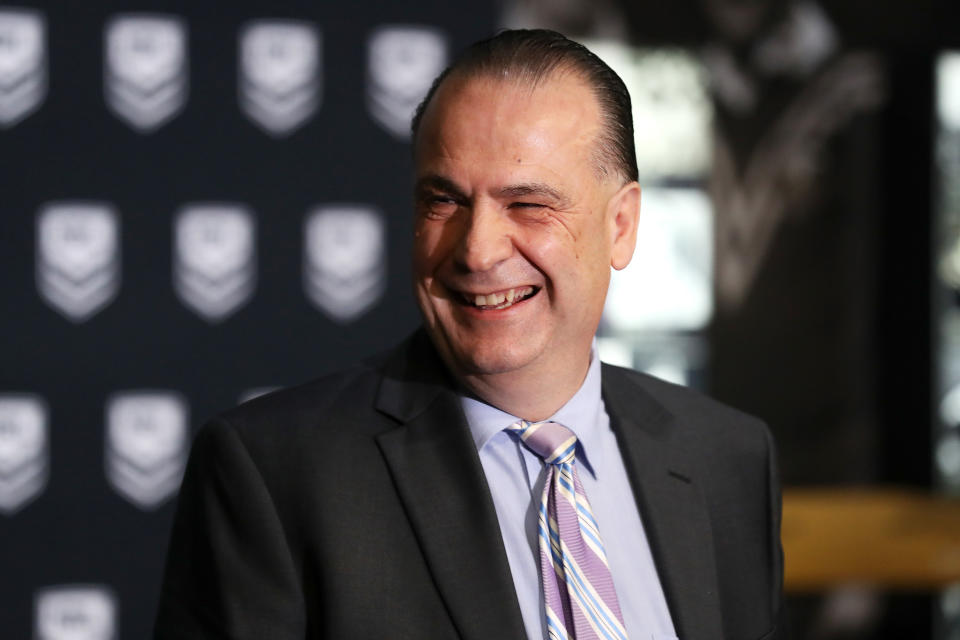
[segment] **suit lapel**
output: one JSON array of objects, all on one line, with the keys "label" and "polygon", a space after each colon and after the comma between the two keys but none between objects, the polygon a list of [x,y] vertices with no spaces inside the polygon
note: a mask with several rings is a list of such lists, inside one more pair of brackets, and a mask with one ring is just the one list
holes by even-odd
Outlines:
[{"label": "suit lapel", "polygon": [[687,457],[675,418],[624,373],[604,365],[602,381],[605,406],[617,436],[678,636],[684,640],[722,640],[722,625],[710,520],[692,463]]},{"label": "suit lapel", "polygon": [[399,494],[441,595],[460,634],[466,640],[486,638],[524,638],[525,633],[495,511],[478,456],[458,400],[438,358],[421,332],[413,337],[386,366],[377,401],[377,408],[402,422],[399,427],[378,436],[377,441],[393,476]]}]

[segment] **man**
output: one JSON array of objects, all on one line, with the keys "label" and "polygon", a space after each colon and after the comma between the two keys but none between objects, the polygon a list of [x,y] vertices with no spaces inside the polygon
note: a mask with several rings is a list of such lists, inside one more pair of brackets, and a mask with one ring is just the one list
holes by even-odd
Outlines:
[{"label": "man", "polygon": [[[500,638],[773,639],[780,605],[782,562],[779,539],[779,496],[770,434],[760,422],[674,385],[599,363],[592,345],[612,268],[626,267],[634,250],[639,206],[629,96],[618,77],[586,49],[551,31],[513,31],[474,45],[434,85],[414,120],[415,185],[414,286],[426,326],[387,357],[334,376],[255,400],[212,420],[197,436],[181,492],[157,624],[157,638]],[[556,434],[564,446],[539,446]]]}]

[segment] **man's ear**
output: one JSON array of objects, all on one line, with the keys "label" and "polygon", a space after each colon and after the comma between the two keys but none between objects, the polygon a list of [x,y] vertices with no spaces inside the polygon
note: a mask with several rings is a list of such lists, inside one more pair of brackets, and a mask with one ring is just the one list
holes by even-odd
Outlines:
[{"label": "man's ear", "polygon": [[641,200],[641,187],[636,181],[631,181],[623,186],[613,195],[608,204],[608,214],[607,218],[611,237],[611,265],[614,269],[621,270],[629,264],[635,248]]}]

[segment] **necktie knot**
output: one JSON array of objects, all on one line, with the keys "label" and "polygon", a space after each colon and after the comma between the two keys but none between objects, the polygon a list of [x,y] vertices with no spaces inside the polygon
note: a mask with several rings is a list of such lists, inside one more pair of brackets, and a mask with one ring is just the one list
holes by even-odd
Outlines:
[{"label": "necktie knot", "polygon": [[512,425],[508,428],[517,434],[528,448],[544,460],[546,464],[556,465],[574,462],[577,439],[575,434],[568,428],[558,423],[549,421],[533,422],[522,420]]}]

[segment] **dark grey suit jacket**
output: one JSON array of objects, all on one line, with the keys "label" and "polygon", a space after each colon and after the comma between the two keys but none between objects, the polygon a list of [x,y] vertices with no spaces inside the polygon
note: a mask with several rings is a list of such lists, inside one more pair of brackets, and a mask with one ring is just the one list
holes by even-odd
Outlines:
[{"label": "dark grey suit jacket", "polygon": [[[490,493],[453,384],[422,330],[384,360],[254,400],[219,416],[201,429],[194,442],[175,517],[156,627],[156,639],[300,640],[304,638],[521,639],[526,636]],[[775,637],[781,598],[780,496],[770,435],[761,422],[689,391],[629,370],[603,365],[602,394],[621,448],[678,634],[682,640],[766,640]]]}]

